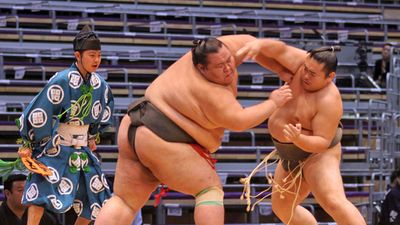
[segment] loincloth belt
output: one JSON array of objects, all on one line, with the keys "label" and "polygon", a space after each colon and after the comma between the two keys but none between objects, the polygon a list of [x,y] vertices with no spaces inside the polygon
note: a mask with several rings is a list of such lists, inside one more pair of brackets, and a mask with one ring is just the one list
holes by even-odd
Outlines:
[{"label": "loincloth belt", "polygon": [[[291,171],[295,169],[299,164],[302,160],[303,161],[309,157],[312,153],[303,150],[292,143],[283,143],[273,138],[272,139],[272,140],[279,156],[282,162],[282,164],[283,168],[287,171]],[[339,143],[342,137],[342,125],[340,124],[332,141],[329,147],[327,148],[330,148],[334,146]]]},{"label": "loincloth belt", "polygon": [[[312,154],[304,151],[299,148],[292,143],[283,143],[273,139],[275,150],[268,154],[258,166],[245,178],[241,178],[240,182],[244,184],[244,187],[241,199],[246,199],[247,203],[247,211],[254,210],[255,206],[266,198],[270,196],[274,193],[280,194],[282,199],[284,197],[283,193],[290,193],[298,197],[303,175],[303,168],[306,163],[307,158]],[[251,195],[251,179],[254,175],[263,170],[265,170],[269,186],[264,190],[259,193],[264,193],[274,188],[270,193],[263,196],[254,203],[251,202],[251,198],[257,197],[261,194],[254,196]],[[284,179],[284,184],[280,185],[274,178],[272,174],[268,172],[268,167],[278,163],[276,162],[281,161],[283,167],[289,174]],[[342,135],[342,126],[340,123],[335,135],[329,147],[330,148],[336,145],[340,142]],[[278,156],[278,158],[272,162],[269,161]],[[290,191],[293,187],[296,191]],[[293,214],[293,204],[291,213]],[[295,199],[292,203],[295,204]]]},{"label": "loincloth belt", "polygon": [[[139,126],[145,126],[165,141],[170,142],[188,143],[198,154],[206,160],[213,169],[215,169],[215,164],[216,160],[211,157],[210,152],[199,145],[197,143],[193,138],[166,116],[149,101],[144,98],[141,98],[129,105],[127,113],[131,119],[131,123],[128,130],[128,138],[131,145],[134,150],[135,146],[135,139],[136,131]],[[166,195],[169,190],[163,187],[160,193],[156,195],[155,202],[155,206],[157,206],[161,198]]]},{"label": "loincloth belt", "polygon": [[131,104],[128,108],[128,114],[131,120],[131,124],[128,131],[128,137],[132,147],[134,148],[135,144],[135,140],[136,130],[139,126],[145,126],[155,133],[159,137],[168,142],[193,143],[197,143],[193,138],[155,107],[152,103],[145,99],[141,98]]},{"label": "loincloth belt", "polygon": [[61,145],[68,146],[72,146],[77,149],[87,146],[88,140],[88,133],[89,125],[76,125],[64,123],[60,123],[58,128],[57,131],[60,136],[61,136],[60,143]]}]

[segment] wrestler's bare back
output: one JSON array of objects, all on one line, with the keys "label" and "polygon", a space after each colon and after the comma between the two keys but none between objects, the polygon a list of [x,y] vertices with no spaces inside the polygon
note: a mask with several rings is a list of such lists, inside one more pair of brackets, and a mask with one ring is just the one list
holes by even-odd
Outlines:
[{"label": "wrestler's bare back", "polygon": [[[224,130],[220,122],[213,119],[214,115],[222,112],[215,110],[222,105],[226,105],[227,107],[240,106],[236,99],[238,74],[236,68],[233,69],[232,79],[232,83],[226,86],[213,83],[204,78],[192,63],[191,53],[188,53],[172,65],[150,85],[145,94],[146,98],[148,99],[166,115],[196,140],[202,146],[212,152],[216,151],[220,145]],[[227,36],[219,38],[228,48],[233,61],[236,61],[233,57],[234,53],[246,43],[255,39],[247,35],[238,35],[233,37]]]},{"label": "wrestler's bare back", "polygon": [[[170,67],[166,74],[161,75],[157,80],[155,80],[147,90],[145,96],[166,115],[189,134],[193,137],[203,146],[210,150],[214,150],[219,147],[220,138],[223,133],[224,129],[219,127],[208,120],[207,116],[202,109],[205,105],[204,101],[207,97],[209,102],[217,101],[219,92],[229,92],[231,97],[236,98],[232,91],[237,87],[224,87],[210,83],[197,72],[190,60],[190,55],[185,55],[182,59]],[[220,99],[224,101],[227,99]]]}]

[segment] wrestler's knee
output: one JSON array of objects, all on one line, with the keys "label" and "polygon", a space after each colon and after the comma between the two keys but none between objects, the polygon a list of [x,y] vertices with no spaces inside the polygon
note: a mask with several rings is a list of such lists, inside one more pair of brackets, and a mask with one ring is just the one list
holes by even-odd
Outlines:
[{"label": "wrestler's knee", "polygon": [[324,195],[322,199],[318,199],[319,203],[324,209],[326,211],[330,213],[334,212],[339,211],[340,207],[341,209],[346,200],[347,201],[344,197],[340,197],[336,195],[330,194],[326,194],[328,195]]},{"label": "wrestler's knee", "polygon": [[137,212],[141,209],[142,205],[141,207],[138,203],[137,205],[131,203],[131,204],[123,199],[122,197],[118,196],[118,194],[114,194],[113,197],[106,203],[109,204],[110,202],[114,202],[111,204],[116,204],[112,206],[117,206],[115,205],[119,206],[115,208],[118,208],[130,211],[132,214]]},{"label": "wrestler's knee", "polygon": [[219,187],[217,186],[213,186],[211,187],[205,188],[205,189],[201,191],[197,194],[195,196],[196,204],[196,208],[197,206],[206,205],[212,205],[223,206],[223,202],[224,194],[223,190]]}]

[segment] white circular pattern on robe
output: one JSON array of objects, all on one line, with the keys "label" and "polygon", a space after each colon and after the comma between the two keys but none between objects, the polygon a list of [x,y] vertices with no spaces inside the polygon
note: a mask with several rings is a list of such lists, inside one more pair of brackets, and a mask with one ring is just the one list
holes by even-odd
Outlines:
[{"label": "white circular pattern on robe", "polygon": [[54,104],[58,104],[61,103],[64,97],[64,91],[61,86],[57,85],[52,85],[48,88],[47,93],[47,97],[50,102]]},{"label": "white circular pattern on robe", "polygon": [[80,104],[75,102],[77,101],[75,100],[71,100],[71,110],[70,114],[72,118],[73,117],[79,115],[80,111],[81,113],[81,108],[82,108]]},{"label": "white circular pattern on robe", "polygon": [[102,111],[102,107],[100,101],[98,100],[96,101],[95,101],[92,107],[91,114],[92,112],[92,116],[94,119],[98,119],[99,116]]},{"label": "white circular pattern on robe", "polygon": [[90,151],[90,153],[92,156],[93,157],[98,161],[96,162],[100,162],[100,161],[97,157],[93,152],[94,151]]},{"label": "white circular pattern on robe", "polygon": [[79,126],[84,125],[83,121],[80,119],[76,117],[71,118],[68,122],[65,122],[70,125],[75,125]]},{"label": "white circular pattern on robe", "polygon": [[100,175],[94,175],[90,180],[90,188],[93,193],[98,193],[104,190],[104,185],[99,176]]},{"label": "white circular pattern on robe", "polygon": [[30,139],[30,140],[34,140],[34,134],[33,129],[32,129],[28,131],[28,135]]},{"label": "white circular pattern on robe", "polygon": [[96,220],[97,217],[101,209],[101,206],[97,203],[95,203],[90,206],[91,212],[91,218],[92,220]]},{"label": "white circular pattern on robe", "polygon": [[103,185],[106,187],[104,188],[110,189],[106,179],[105,174],[102,174],[101,177],[101,181],[102,179]]},{"label": "white circular pattern on robe", "polygon": [[91,76],[90,81],[91,87],[92,85],[94,89],[98,89],[101,85],[101,81],[97,74],[96,73],[92,73]]},{"label": "white circular pattern on robe", "polygon": [[72,71],[68,73],[69,85],[71,87],[74,89],[76,89],[80,87],[83,81],[82,77],[81,76],[78,71]]},{"label": "white circular pattern on robe", "polygon": [[60,211],[60,213],[64,213],[68,211],[72,208],[72,205],[70,206],[69,207],[64,209],[65,210]]},{"label": "white circular pattern on robe", "polygon": [[65,177],[63,177],[62,176],[61,181],[58,186],[58,190],[61,195],[67,195],[72,193],[73,189],[73,184],[71,180]]},{"label": "white circular pattern on robe", "polygon": [[88,156],[85,160],[81,159],[81,167],[87,166],[89,161],[89,160]]},{"label": "white circular pattern on robe", "polygon": [[58,145],[57,146],[46,150],[45,153],[46,156],[51,157],[55,157],[59,155],[61,151],[61,147],[62,146]]},{"label": "white circular pattern on robe", "polygon": [[39,142],[41,147],[43,147],[47,145],[51,138],[50,136],[47,136],[45,137]]},{"label": "white circular pattern on robe", "polygon": [[61,140],[61,136],[58,134],[57,134],[53,137],[52,142],[53,146],[58,146],[60,144]]},{"label": "white circular pattern on robe", "polygon": [[83,202],[77,199],[75,199],[73,203],[73,208],[75,212],[78,215],[76,216],[80,216],[83,210]]},{"label": "white circular pattern on robe", "polygon": [[106,86],[104,94],[105,103],[108,104],[108,94],[109,90],[108,86]]},{"label": "white circular pattern on robe", "polygon": [[49,176],[44,176],[47,181],[53,184],[58,182],[60,179],[59,175],[56,169],[52,167],[50,167],[48,165],[49,170],[53,171],[51,172],[53,173]]},{"label": "white circular pattern on robe", "polygon": [[36,128],[40,128],[44,126],[46,124],[47,120],[47,115],[45,111],[41,108],[35,108],[30,114],[28,119],[31,125]]},{"label": "white circular pattern on robe", "polygon": [[111,110],[109,106],[106,106],[105,110],[104,110],[101,122],[106,122],[110,119],[111,115]]},{"label": "white circular pattern on robe", "polygon": [[48,195],[47,197],[50,201],[55,209],[59,210],[60,209],[64,206],[63,205],[61,201],[57,199],[55,195]]},{"label": "white circular pattern on robe", "polygon": [[36,184],[34,183],[33,182],[27,190],[25,196],[28,201],[34,201],[39,195],[39,190]]},{"label": "white circular pattern on robe", "polygon": [[19,131],[21,131],[21,133],[24,127],[24,114],[20,114],[22,115],[19,117],[19,122],[20,126]]},{"label": "white circular pattern on robe", "polygon": [[75,168],[79,171],[81,167],[81,159],[82,158],[78,157],[74,160],[73,161],[72,157],[69,157],[69,166],[72,167],[72,166],[77,167]]}]

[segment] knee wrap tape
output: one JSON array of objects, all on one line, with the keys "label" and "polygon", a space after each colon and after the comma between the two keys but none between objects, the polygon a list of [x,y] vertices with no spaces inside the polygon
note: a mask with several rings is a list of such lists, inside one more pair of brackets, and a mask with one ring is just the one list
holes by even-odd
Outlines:
[{"label": "knee wrap tape", "polygon": [[210,187],[205,189],[200,192],[195,196],[196,200],[196,206],[203,205],[216,205],[223,206],[223,204],[224,192],[218,187],[217,187],[213,186],[215,187]]}]

